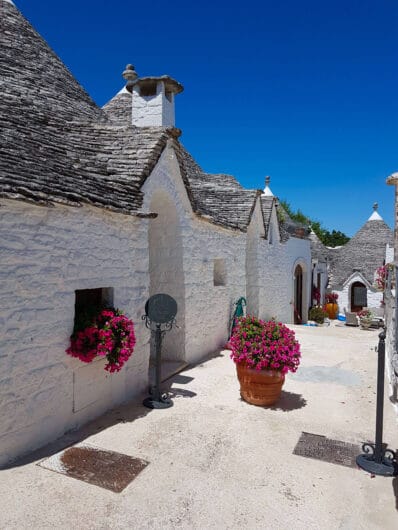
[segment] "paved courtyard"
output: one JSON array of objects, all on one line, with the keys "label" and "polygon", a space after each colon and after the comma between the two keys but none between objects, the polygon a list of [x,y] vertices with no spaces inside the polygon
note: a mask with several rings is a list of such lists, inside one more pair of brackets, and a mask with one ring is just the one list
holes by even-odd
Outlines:
[{"label": "paved courtyard", "polygon": [[[136,403],[123,406],[86,427],[14,466],[0,471],[0,529],[108,529],[123,528],[146,529],[351,529],[398,529],[398,478],[373,477],[355,468],[296,455],[293,451],[302,433],[306,432],[353,444],[374,439],[376,354],[374,348],[378,340],[377,332],[345,327],[336,322],[328,328],[294,327],[302,346],[302,365],[296,375],[288,375],[279,405],[269,409],[252,406],[240,400],[235,368],[227,350],[174,377],[171,387],[174,403],[171,409],[151,411]],[[78,441],[103,449],[119,452],[146,460],[150,463],[125,490],[118,494],[35,465],[67,445]],[[386,396],[384,439],[395,449],[398,445],[398,429],[393,409]]]}]

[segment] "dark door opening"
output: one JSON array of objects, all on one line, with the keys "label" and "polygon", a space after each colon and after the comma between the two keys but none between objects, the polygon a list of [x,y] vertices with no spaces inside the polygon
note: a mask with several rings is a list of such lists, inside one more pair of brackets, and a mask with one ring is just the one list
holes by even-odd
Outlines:
[{"label": "dark door opening", "polygon": [[358,281],[352,284],[351,289],[351,311],[353,312],[362,311],[363,307],[367,307],[367,289],[365,285]]},{"label": "dark door opening", "polygon": [[303,270],[301,266],[297,265],[295,269],[294,276],[294,324],[301,324],[303,319],[302,317],[303,301]]}]

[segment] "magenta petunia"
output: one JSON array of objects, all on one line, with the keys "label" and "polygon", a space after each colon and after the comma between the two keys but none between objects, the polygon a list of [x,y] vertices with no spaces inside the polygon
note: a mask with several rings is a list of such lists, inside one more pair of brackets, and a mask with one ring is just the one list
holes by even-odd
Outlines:
[{"label": "magenta petunia", "polygon": [[91,325],[82,330],[77,331],[71,338],[71,346],[67,348],[66,353],[87,363],[91,362],[97,356],[105,357],[108,361],[104,368],[111,373],[120,371],[123,366],[133,353],[136,341],[133,322],[129,319],[118,309],[103,309],[97,316],[93,318]]},{"label": "magenta petunia", "polygon": [[239,364],[243,363],[258,370],[270,369],[279,371],[284,374],[290,371],[295,372],[299,366],[301,356],[299,343],[295,338],[295,332],[280,322],[272,321],[264,321],[252,316],[238,318],[233,330],[231,338],[229,342],[231,349],[231,357],[235,363]]}]

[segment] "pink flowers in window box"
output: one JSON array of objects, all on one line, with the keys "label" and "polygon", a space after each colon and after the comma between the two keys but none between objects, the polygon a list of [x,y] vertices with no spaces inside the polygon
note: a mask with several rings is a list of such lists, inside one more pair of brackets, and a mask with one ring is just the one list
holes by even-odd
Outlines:
[{"label": "pink flowers in window box", "polygon": [[78,323],[71,338],[71,345],[66,351],[66,353],[81,360],[82,362],[91,363],[96,356],[106,357],[107,363],[104,368],[111,373],[120,371],[123,366],[133,353],[136,341],[133,322],[129,319],[118,309],[111,308],[101,310],[96,316],[92,317],[89,326],[83,318],[82,320],[86,325],[82,325]]},{"label": "pink flowers in window box", "polygon": [[299,342],[295,338],[295,332],[281,323],[273,320],[269,321],[264,321],[251,316],[239,318],[229,342],[232,351],[231,356],[235,363],[240,364],[244,364],[248,367],[258,370],[274,370],[285,374],[290,371],[295,373],[300,363],[301,354]]}]

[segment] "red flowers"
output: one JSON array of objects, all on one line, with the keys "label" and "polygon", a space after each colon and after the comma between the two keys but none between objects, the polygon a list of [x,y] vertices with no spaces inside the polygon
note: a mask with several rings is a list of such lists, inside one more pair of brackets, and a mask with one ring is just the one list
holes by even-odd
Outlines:
[{"label": "red flowers", "polygon": [[232,351],[231,356],[236,364],[244,363],[257,370],[267,369],[280,371],[284,374],[290,371],[295,372],[300,364],[300,346],[295,337],[295,332],[284,325],[273,320],[267,322],[250,316],[239,318],[229,342]]},{"label": "red flowers", "polygon": [[120,370],[133,352],[136,340],[135,338],[133,322],[126,317],[119,309],[111,309],[103,309],[97,316],[93,317],[91,325],[79,330],[75,330],[71,338],[71,346],[65,351],[70,355],[79,359],[84,362],[89,363],[97,356],[106,357],[108,362],[104,369],[112,373]]},{"label": "red flowers", "polygon": [[338,299],[338,294],[336,293],[327,293],[326,296],[326,303],[336,304]]}]

